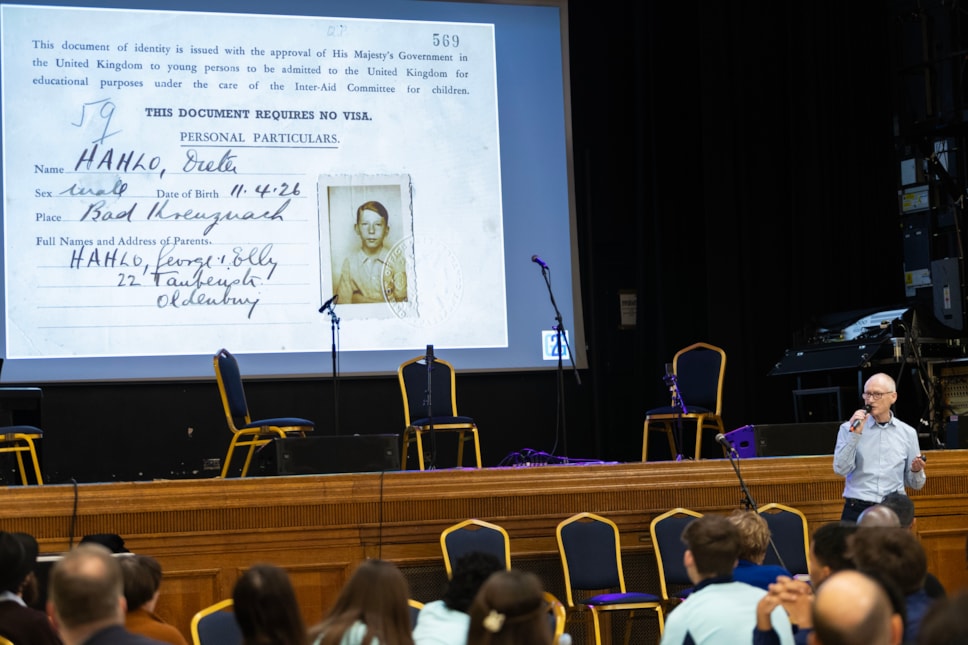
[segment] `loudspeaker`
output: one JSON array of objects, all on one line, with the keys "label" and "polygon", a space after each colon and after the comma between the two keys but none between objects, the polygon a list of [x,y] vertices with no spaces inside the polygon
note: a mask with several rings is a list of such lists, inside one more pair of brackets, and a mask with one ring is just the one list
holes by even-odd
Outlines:
[{"label": "loudspeaker", "polygon": [[831,422],[779,424],[764,424],[748,425],[732,431],[725,435],[734,446],[740,458],[786,456],[820,455],[833,454],[836,442],[837,435],[841,422]]},{"label": "loudspeaker", "polygon": [[395,434],[379,435],[361,435],[282,438],[274,440],[260,450],[258,459],[253,466],[254,472],[265,476],[340,473],[397,471],[401,468],[400,453],[400,436]]}]

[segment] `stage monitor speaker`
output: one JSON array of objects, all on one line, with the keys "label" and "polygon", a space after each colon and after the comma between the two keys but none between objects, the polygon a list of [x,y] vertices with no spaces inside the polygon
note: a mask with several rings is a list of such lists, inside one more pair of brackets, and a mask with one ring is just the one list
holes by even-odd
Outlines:
[{"label": "stage monitor speaker", "polygon": [[374,435],[317,436],[276,439],[262,448],[257,462],[253,465],[252,473],[266,476],[397,471],[401,469],[400,452],[400,436],[393,434]]},{"label": "stage monitor speaker", "polygon": [[748,425],[732,431],[725,435],[733,445],[740,458],[821,455],[833,454],[840,422],[835,422],[767,424]]}]

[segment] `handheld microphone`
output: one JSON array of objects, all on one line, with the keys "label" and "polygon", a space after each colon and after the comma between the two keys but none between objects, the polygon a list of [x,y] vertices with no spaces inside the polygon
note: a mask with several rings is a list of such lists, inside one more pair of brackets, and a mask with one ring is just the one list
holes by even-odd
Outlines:
[{"label": "handheld microphone", "polygon": [[[866,414],[864,419],[857,419],[851,424],[850,429],[852,431],[856,430],[862,424],[866,418]],[[872,408],[870,404],[866,404],[864,409],[869,416]]]},{"label": "handheld microphone", "polygon": [[548,265],[537,255],[533,255],[531,259],[534,262],[540,266],[544,269],[548,269]]},{"label": "handheld microphone", "polygon": [[325,302],[319,310],[319,313],[323,313],[325,311],[338,301],[338,294],[334,294],[330,299]]}]

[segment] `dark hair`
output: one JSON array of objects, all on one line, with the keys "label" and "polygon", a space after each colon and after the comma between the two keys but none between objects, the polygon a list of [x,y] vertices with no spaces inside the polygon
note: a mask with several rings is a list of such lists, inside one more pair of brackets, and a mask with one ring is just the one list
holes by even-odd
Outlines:
[{"label": "dark hair", "polygon": [[156,559],[147,555],[131,555],[119,557],[124,583],[124,594],[129,612],[141,608],[152,599],[160,587],[162,576],[162,568]]},{"label": "dark hair", "polygon": [[548,608],[541,583],[535,574],[515,570],[495,572],[484,582],[469,609],[470,623],[467,638],[467,645],[551,645],[553,634],[548,616]]},{"label": "dark hair", "polygon": [[367,201],[358,207],[356,214],[356,222],[358,225],[363,212],[368,210],[376,213],[381,216],[385,223],[388,223],[388,212],[384,205],[377,201]]},{"label": "dark hair", "polygon": [[119,609],[119,603],[123,593],[123,583],[120,565],[107,548],[97,544],[80,544],[66,554],[51,569],[48,585],[48,596],[61,623],[69,629],[115,617]]},{"label": "dark hair", "polygon": [[903,493],[897,492],[887,494],[882,500],[881,504],[893,510],[899,519],[901,527],[908,528],[912,526],[915,515],[915,510],[913,502],[909,496]]},{"label": "dark hair", "polygon": [[0,591],[6,591],[17,593],[27,576],[33,571],[36,561],[38,548],[36,540],[28,534],[4,532],[0,531]]},{"label": "dark hair", "polygon": [[811,543],[811,547],[816,558],[821,564],[828,567],[833,571],[840,571],[854,568],[853,564],[847,556],[847,539],[859,528],[855,523],[838,521],[823,525],[814,531]]},{"label": "dark hair", "polygon": [[369,559],[363,561],[344,585],[333,606],[324,620],[310,629],[310,638],[314,639],[321,635],[320,645],[339,644],[345,633],[358,621],[365,625],[366,631],[360,642],[369,645],[375,638],[383,645],[413,645],[411,619],[408,605],[409,591],[406,579],[394,563],[376,559]]},{"label": "dark hair", "polygon": [[881,572],[899,588],[906,595],[920,590],[923,586],[927,571],[927,560],[925,552],[917,537],[909,530],[898,527],[861,527],[848,539],[848,555],[858,569],[866,572],[875,571]]},{"label": "dark hair", "polygon": [[925,614],[922,620],[917,640],[917,645],[959,645],[968,642],[968,591],[963,591],[954,596],[939,599],[932,604]]},{"label": "dark hair", "polygon": [[289,576],[284,570],[274,565],[262,563],[253,565],[236,582],[233,592],[233,604],[234,614],[243,636],[243,645],[305,645],[307,641],[306,630]]},{"label": "dark hair", "polygon": [[461,556],[454,566],[452,579],[448,583],[442,598],[443,602],[448,608],[466,613],[480,588],[490,575],[503,569],[500,560],[492,554],[475,551]]},{"label": "dark hair", "polygon": [[730,575],[736,563],[740,549],[740,533],[736,526],[723,515],[705,515],[688,523],[681,535],[681,540],[692,553],[697,571],[703,577]]}]

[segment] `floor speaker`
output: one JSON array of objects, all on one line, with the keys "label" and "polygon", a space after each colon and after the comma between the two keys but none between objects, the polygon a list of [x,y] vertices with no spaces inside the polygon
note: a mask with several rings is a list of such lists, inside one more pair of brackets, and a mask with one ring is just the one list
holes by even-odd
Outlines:
[{"label": "floor speaker", "polygon": [[757,457],[815,455],[833,455],[841,421],[825,422],[781,424],[758,424],[754,426],[756,441]]},{"label": "floor speaker", "polygon": [[401,469],[400,452],[400,436],[393,434],[379,435],[317,436],[275,439],[260,450],[259,457],[250,472],[264,476],[396,471]]}]

